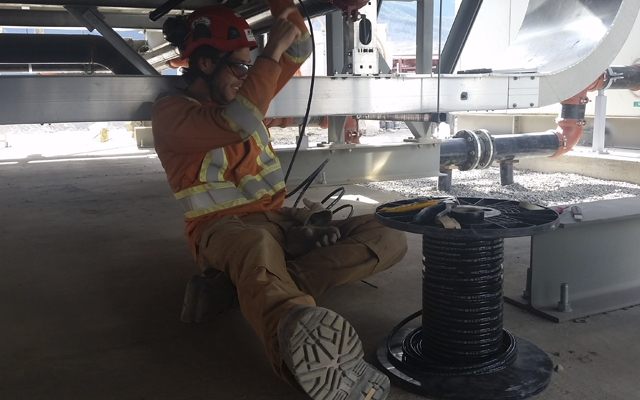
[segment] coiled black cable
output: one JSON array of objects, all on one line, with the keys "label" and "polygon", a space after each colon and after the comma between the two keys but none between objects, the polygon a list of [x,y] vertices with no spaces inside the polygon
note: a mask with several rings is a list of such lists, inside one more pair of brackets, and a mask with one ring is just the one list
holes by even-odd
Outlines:
[{"label": "coiled black cable", "polygon": [[502,291],[503,285],[503,239],[482,240],[434,238],[423,236],[423,309],[401,322],[389,337],[388,350],[391,355],[390,340],[404,325],[422,313],[422,327],[414,330],[402,341],[403,359],[390,358],[399,367],[412,369],[437,375],[483,375],[502,371],[512,364],[518,354],[515,338],[502,327],[503,311]]}]

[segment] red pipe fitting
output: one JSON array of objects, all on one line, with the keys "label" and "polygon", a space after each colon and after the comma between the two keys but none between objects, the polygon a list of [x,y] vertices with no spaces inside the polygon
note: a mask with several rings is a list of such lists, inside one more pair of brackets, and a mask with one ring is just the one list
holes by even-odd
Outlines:
[{"label": "red pipe fitting", "polygon": [[558,138],[560,143],[558,150],[551,158],[555,158],[564,154],[571,150],[578,142],[581,136],[585,124],[585,120],[573,119],[562,119],[557,122],[557,127],[554,132]]},{"label": "red pipe fitting", "polygon": [[[558,138],[560,145],[557,152],[550,157],[552,158],[560,156],[571,150],[578,142],[583,131],[583,128],[586,123],[585,119],[569,119],[557,118],[557,127],[554,132]],[[587,104],[589,100],[586,94],[588,90],[596,90],[602,86],[604,75],[603,73],[597,80],[584,90],[561,103],[563,105],[579,105],[583,106]]]}]

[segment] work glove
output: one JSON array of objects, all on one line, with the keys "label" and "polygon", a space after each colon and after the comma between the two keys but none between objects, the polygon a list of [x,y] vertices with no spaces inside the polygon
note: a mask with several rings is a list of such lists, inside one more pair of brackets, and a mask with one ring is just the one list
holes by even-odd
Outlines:
[{"label": "work glove", "polygon": [[283,208],[282,213],[290,217],[299,221],[304,226],[322,227],[328,225],[332,218],[332,212],[328,210],[319,202],[313,202],[303,197],[304,208]]}]

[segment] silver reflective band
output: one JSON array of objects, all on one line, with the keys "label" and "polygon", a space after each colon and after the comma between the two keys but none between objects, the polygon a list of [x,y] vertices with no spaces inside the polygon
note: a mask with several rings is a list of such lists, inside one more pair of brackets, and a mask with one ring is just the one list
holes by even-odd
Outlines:
[{"label": "silver reflective band", "polygon": [[312,51],[312,43],[310,39],[310,35],[307,31],[297,42],[295,42],[286,50],[285,54],[295,62],[300,63],[308,58]]},{"label": "silver reflective band", "polygon": [[204,192],[187,195],[178,199],[186,218],[191,218],[257,201],[265,195],[274,195],[279,191],[285,188],[282,171],[278,163],[276,168],[271,172],[261,176],[252,177],[243,185],[241,189],[233,186],[220,188],[213,188]]},{"label": "silver reflective band", "polygon": [[266,128],[262,122],[262,119],[255,115],[254,110],[247,107],[243,102],[243,100],[249,102],[244,97],[237,95],[225,108],[223,113],[233,129],[239,132],[244,140],[251,136],[254,132],[258,132],[262,138],[268,140],[268,136]]},{"label": "silver reflective band", "polygon": [[185,213],[196,210],[210,207],[219,204],[225,203],[242,197],[236,187],[231,187],[229,188],[215,189],[202,193],[195,194],[184,197],[178,200],[182,208]]},{"label": "silver reflective band", "polygon": [[256,143],[251,145],[252,149],[258,148],[260,153],[248,162],[256,162],[260,170],[256,175],[246,174],[238,181],[231,182],[224,177],[229,166],[225,148],[212,149],[207,153],[202,161],[199,175],[200,185],[176,193],[175,197],[180,203],[186,218],[191,218],[258,201],[265,195],[272,195],[285,188],[283,173],[278,159],[269,145],[270,140],[268,130],[262,121],[263,117],[258,109],[247,99],[238,94],[224,109],[223,116],[227,121],[231,129],[239,133],[245,142],[252,140]]},{"label": "silver reflective band", "polygon": [[[223,175],[226,168],[226,160],[224,152],[222,148],[214,149],[209,152],[210,157],[209,164],[206,169],[206,182],[219,182],[224,181]],[[205,157],[204,163],[207,161]]]}]

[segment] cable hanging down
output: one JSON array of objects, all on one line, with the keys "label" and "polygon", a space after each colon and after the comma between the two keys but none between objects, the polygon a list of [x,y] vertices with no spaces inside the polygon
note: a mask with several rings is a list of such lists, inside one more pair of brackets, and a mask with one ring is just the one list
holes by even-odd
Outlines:
[{"label": "cable hanging down", "polygon": [[315,83],[316,67],[315,44],[313,25],[308,11],[302,0],[298,0],[304,12],[308,22],[312,46],[312,71],[309,95],[307,106],[300,133],[291,161],[287,169],[284,180],[286,185],[298,152],[305,134],[307,124],[309,117]]}]

